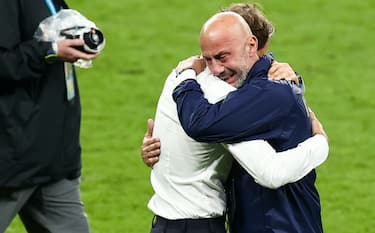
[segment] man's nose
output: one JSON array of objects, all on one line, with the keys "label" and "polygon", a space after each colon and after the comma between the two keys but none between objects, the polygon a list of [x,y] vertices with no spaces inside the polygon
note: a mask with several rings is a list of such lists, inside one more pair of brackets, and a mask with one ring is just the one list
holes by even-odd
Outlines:
[{"label": "man's nose", "polygon": [[216,61],[212,61],[210,65],[209,64],[209,68],[212,74],[216,76],[218,76],[222,73],[224,72],[225,68],[221,63]]}]

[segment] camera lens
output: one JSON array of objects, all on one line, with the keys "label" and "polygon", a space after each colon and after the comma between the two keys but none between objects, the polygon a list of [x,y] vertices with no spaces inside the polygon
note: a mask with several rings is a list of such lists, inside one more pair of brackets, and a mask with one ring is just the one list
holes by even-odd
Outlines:
[{"label": "camera lens", "polygon": [[99,43],[99,36],[96,34],[91,34],[91,38],[94,43],[97,44]]},{"label": "camera lens", "polygon": [[93,28],[90,31],[83,34],[83,39],[85,42],[85,44],[89,49],[94,51],[98,49],[98,45],[99,46],[103,43],[104,39],[103,33],[99,30]]}]

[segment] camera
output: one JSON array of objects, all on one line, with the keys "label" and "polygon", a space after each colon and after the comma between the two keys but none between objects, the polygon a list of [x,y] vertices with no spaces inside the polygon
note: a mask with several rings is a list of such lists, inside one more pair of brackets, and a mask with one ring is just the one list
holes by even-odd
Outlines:
[{"label": "camera", "polygon": [[84,40],[84,45],[80,47],[76,48],[84,52],[89,53],[97,53],[101,51],[104,47],[105,45],[105,41],[104,34],[98,28],[94,28],[79,26],[75,27],[69,28],[62,30],[61,29],[60,35],[63,36],[67,39],[80,39]]}]

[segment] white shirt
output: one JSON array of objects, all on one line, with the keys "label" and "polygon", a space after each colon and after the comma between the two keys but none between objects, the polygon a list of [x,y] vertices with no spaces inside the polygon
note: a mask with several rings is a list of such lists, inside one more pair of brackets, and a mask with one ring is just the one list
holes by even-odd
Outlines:
[{"label": "white shirt", "polygon": [[[195,72],[191,70],[186,70],[176,78],[175,70],[168,76],[158,103],[155,119],[155,123],[153,137],[159,137],[161,141],[161,153],[159,162],[154,165],[151,174],[151,183],[155,193],[149,201],[148,206],[155,214],[168,219],[197,218],[206,218],[222,216],[226,208],[225,199],[224,184],[231,168],[232,160],[232,155],[259,184],[271,188],[277,188],[287,183],[297,181],[323,162],[328,157],[328,143],[322,135],[317,135],[301,143],[298,147],[284,152],[278,153],[266,142],[262,140],[256,140],[228,145],[201,143],[194,140],[187,136],[180,124],[177,114],[176,105],[172,98],[172,93],[174,89],[182,80],[195,77]],[[214,103],[224,99],[229,92],[235,90],[235,88],[215,77],[206,70],[197,76],[197,80],[209,102]]]}]

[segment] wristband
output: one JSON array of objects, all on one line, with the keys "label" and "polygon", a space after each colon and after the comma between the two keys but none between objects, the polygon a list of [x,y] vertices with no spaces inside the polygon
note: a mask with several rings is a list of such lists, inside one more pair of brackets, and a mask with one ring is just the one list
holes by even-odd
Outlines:
[{"label": "wristband", "polygon": [[51,42],[48,50],[47,51],[46,56],[44,58],[46,62],[50,64],[51,63],[56,62],[58,57],[57,53],[58,51],[57,43],[55,42]]}]

